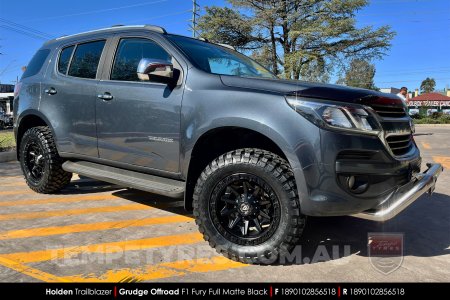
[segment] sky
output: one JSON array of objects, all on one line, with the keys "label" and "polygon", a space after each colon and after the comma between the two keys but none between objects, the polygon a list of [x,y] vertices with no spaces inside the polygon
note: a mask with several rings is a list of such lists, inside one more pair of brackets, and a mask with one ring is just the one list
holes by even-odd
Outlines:
[{"label": "sky", "polygon": [[[192,0],[79,0],[75,1],[47,0],[34,1],[30,0],[0,0],[0,83],[13,83],[22,74],[21,67],[26,65],[36,51],[46,39],[106,27],[117,24],[152,24],[162,26],[169,32],[185,35],[190,35],[188,24],[191,17]],[[410,91],[419,88],[421,81],[427,77],[436,79],[436,89],[441,90],[450,85],[450,0],[371,0],[369,5],[357,13],[357,27],[389,25],[397,34],[392,43],[391,49],[382,60],[373,61],[376,67],[375,85],[381,88],[407,86]],[[214,5],[223,6],[230,5],[224,0],[197,0],[201,7]]]}]

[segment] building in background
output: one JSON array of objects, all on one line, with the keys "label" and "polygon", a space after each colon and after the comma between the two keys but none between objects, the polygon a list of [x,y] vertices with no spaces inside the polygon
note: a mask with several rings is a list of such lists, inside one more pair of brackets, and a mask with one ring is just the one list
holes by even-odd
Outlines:
[{"label": "building in background", "polygon": [[13,109],[14,88],[14,85],[8,84],[0,84],[0,112],[3,112],[7,114],[11,114]]},{"label": "building in background", "polygon": [[442,112],[450,115],[450,97],[437,92],[432,93],[425,93],[413,98],[408,102],[408,106],[410,114],[413,110],[415,112],[422,108],[422,110],[425,110],[427,115],[429,115],[434,112]]}]

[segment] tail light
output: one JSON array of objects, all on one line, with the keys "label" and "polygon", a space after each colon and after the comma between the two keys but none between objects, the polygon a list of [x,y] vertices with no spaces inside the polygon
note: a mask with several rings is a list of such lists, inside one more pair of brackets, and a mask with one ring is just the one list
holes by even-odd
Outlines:
[{"label": "tail light", "polygon": [[17,98],[19,95],[22,83],[21,82],[17,82],[14,89],[14,98]]}]

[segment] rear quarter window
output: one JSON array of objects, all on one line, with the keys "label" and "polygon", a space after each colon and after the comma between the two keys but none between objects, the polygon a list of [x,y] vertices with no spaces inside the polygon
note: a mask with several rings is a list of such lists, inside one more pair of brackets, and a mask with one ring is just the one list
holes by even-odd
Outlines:
[{"label": "rear quarter window", "polygon": [[61,51],[58,62],[58,71],[63,74],[66,74],[72,54],[73,50],[76,47],[74,46],[70,46],[65,48]]},{"label": "rear quarter window", "polygon": [[25,71],[23,75],[22,74],[22,79],[33,76],[39,73],[51,50],[47,49],[40,49],[42,50],[38,50],[31,60],[27,66]]}]

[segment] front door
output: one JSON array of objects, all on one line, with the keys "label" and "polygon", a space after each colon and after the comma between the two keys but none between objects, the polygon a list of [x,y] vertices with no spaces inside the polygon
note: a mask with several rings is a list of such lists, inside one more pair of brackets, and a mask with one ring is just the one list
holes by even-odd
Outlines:
[{"label": "front door", "polygon": [[103,80],[97,85],[98,98],[96,103],[99,158],[115,162],[161,170],[175,173],[179,172],[179,146],[180,112],[182,96],[182,86],[170,87],[166,84],[144,81],[139,80],[136,72],[139,61],[143,58],[157,59],[169,61],[173,59],[168,52],[153,40],[143,37],[127,37],[119,40],[114,55],[108,80]]}]

